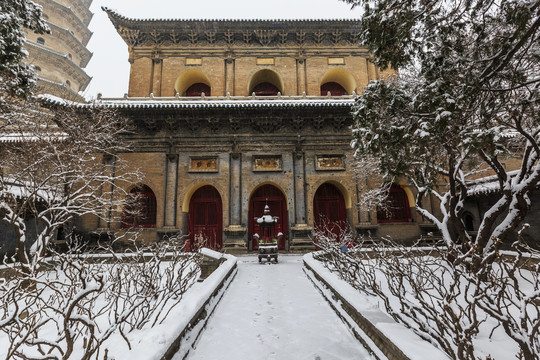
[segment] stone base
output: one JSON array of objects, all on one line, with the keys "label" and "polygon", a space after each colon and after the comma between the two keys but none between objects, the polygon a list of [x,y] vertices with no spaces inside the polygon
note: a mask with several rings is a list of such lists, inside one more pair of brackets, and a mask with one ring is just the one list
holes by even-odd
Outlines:
[{"label": "stone base", "polygon": [[226,237],[223,244],[223,251],[226,253],[236,255],[242,254],[246,254],[248,251],[247,243],[245,239],[247,228],[239,225],[231,225],[224,229],[225,237]]},{"label": "stone base", "polygon": [[290,243],[289,250],[292,253],[305,253],[313,251],[316,249],[311,237],[313,228],[305,224],[298,224],[291,228],[293,236],[293,238]]},{"label": "stone base", "polygon": [[292,253],[305,253],[310,252],[315,250],[316,248],[311,239],[307,238],[293,238],[290,245],[289,251]]},{"label": "stone base", "polygon": [[248,253],[248,249],[246,244],[245,241],[240,242],[225,242],[223,245],[223,252],[228,254],[237,255],[247,254]]}]

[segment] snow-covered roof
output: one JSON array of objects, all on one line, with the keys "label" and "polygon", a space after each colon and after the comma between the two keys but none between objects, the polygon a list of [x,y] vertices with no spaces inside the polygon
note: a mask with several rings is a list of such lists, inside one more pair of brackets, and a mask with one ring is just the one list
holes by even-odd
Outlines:
[{"label": "snow-covered roof", "polygon": [[79,108],[84,108],[93,106],[107,108],[132,109],[185,109],[210,108],[303,108],[325,107],[344,108],[351,107],[354,103],[354,95],[337,97],[293,96],[259,97],[255,96],[241,97],[233,97],[229,96],[223,97],[183,97],[161,98],[156,97],[134,98],[129,97],[108,99],[99,99],[92,103],[82,103],[70,102],[60,98],[49,95],[44,95],[40,98],[52,105],[72,105]]},{"label": "snow-covered roof", "polygon": [[36,190],[31,184],[18,183],[9,181],[5,181],[3,184],[3,188],[0,189],[0,199],[3,198],[9,194],[11,196],[15,199],[35,198],[39,201],[46,200],[50,201],[52,199],[53,195],[47,191],[49,189],[45,188]]},{"label": "snow-covered roof", "polygon": [[[473,196],[493,194],[500,191],[500,184],[497,175],[492,175],[471,181],[468,183],[470,187],[469,187],[467,192],[468,196]],[[507,172],[508,177],[512,178],[518,174],[520,170],[515,170]]]},{"label": "snow-covered roof", "polygon": [[[202,46],[218,44],[253,44],[268,47],[281,46],[285,44],[305,45],[310,44],[318,46],[325,42],[334,46],[340,43],[355,47],[356,51],[362,49],[367,53],[367,49],[361,46],[359,41],[361,26],[359,19],[296,19],[292,20],[284,19],[140,19],[128,18],[109,8],[102,7],[120,35],[129,46],[141,46],[146,47],[152,44],[160,46],[166,43],[182,47],[189,43],[189,46]],[[181,39],[188,40],[188,42],[178,41]]]},{"label": "snow-covered roof", "polygon": [[114,9],[102,6],[101,9],[113,17],[119,19],[130,22],[201,22],[224,23],[234,22],[239,23],[289,23],[293,24],[298,23],[302,23],[331,22],[346,22],[357,25],[359,24],[359,19],[292,19],[294,20],[288,19],[194,19],[156,18],[140,19],[130,18],[120,14]]}]

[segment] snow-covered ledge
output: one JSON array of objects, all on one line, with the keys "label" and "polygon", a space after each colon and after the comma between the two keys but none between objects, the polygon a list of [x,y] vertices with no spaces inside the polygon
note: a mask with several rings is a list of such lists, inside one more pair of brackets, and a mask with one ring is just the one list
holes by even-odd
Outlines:
[{"label": "snow-covered ledge", "polygon": [[237,271],[237,258],[227,254],[221,254],[220,259],[224,260],[204,281],[195,283],[188,291],[180,303],[172,309],[163,323],[149,329],[145,329],[127,334],[132,345],[132,349],[127,349],[124,343],[117,341],[112,344],[106,344],[110,355],[122,354],[121,358],[134,358],[150,360],[170,360],[174,356],[181,359],[185,357],[203,330],[207,322],[229,285],[233,280]]},{"label": "snow-covered ledge", "polygon": [[340,317],[344,321],[349,325],[359,340],[367,347],[372,350],[375,356],[380,359],[401,360],[419,360],[423,359],[438,360],[448,360],[449,358],[444,352],[422,339],[411,330],[393,320],[389,315],[379,308],[377,299],[360,293],[336,275],[327,269],[318,261],[313,258],[313,253],[308,253],[303,258],[306,273]]}]

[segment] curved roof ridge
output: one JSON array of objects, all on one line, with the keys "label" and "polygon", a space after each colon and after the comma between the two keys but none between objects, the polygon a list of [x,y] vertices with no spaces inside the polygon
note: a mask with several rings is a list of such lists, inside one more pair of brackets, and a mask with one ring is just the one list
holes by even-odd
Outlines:
[{"label": "curved roof ridge", "polygon": [[121,14],[117,11],[108,7],[102,6],[102,10],[106,12],[112,16],[116,17],[125,21],[142,22],[162,21],[165,22],[181,21],[190,22],[196,21],[205,22],[314,22],[333,21],[356,22],[360,19],[348,18],[330,18],[308,19],[252,19],[240,18],[218,19],[206,18],[208,19],[198,18],[191,18],[187,19],[177,18],[132,18],[125,16]]}]

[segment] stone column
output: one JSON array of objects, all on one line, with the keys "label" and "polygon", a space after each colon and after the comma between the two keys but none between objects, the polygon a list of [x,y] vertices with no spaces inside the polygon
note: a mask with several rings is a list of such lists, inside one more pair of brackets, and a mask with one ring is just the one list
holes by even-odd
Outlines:
[{"label": "stone column", "polygon": [[294,178],[294,190],[295,196],[294,200],[295,214],[295,224],[307,224],[307,211],[305,195],[305,184],[304,157],[304,152],[296,152],[293,154]]},{"label": "stone column", "polygon": [[229,157],[229,225],[224,230],[224,250],[228,253],[243,253],[247,252],[247,237],[246,239],[247,228],[241,224],[243,208],[242,197],[242,154],[238,151],[238,147],[235,140],[233,144],[233,150]]},{"label": "stone column", "polygon": [[231,54],[225,61],[225,95],[226,97],[227,93],[234,97],[235,93],[235,61]]},{"label": "stone column", "polygon": [[165,164],[165,180],[164,203],[163,215],[164,227],[166,229],[175,230],[176,228],[177,195],[178,171],[178,154],[170,153],[166,155]]},{"label": "stone column", "polygon": [[375,64],[368,60],[370,59],[366,58],[366,69],[368,76],[368,81],[375,80],[377,80],[379,77],[378,69]]},{"label": "stone column", "polygon": [[298,58],[296,61],[297,86],[297,89],[298,95],[302,95],[305,91],[307,94],[307,87],[306,70],[305,66],[307,61],[303,58]]},{"label": "stone column", "polygon": [[163,60],[158,58],[154,59],[152,59],[153,65],[152,85],[152,89],[151,92],[154,96],[159,97],[161,96],[162,71],[163,65]]},{"label": "stone column", "polygon": [[291,230],[292,238],[290,240],[289,251],[300,251],[313,250],[314,247],[309,236],[311,234],[312,228],[307,225],[307,212],[308,207],[307,200],[306,175],[306,163],[305,154],[302,148],[302,140],[300,136],[298,138],[296,148],[293,154],[293,164],[294,184],[293,182],[295,220]]},{"label": "stone column", "polygon": [[241,223],[242,202],[241,201],[241,170],[242,154],[238,153],[232,153],[230,156],[230,211],[230,225],[240,225]]},{"label": "stone column", "polygon": [[[101,185],[101,195],[105,198],[109,198],[108,203],[104,204],[104,206],[101,210],[101,214],[98,220],[98,232],[106,232],[110,230],[111,223],[112,207],[114,199],[114,192],[113,194],[114,183],[106,182]],[[103,164],[103,173],[104,177],[114,178],[115,176],[116,164],[115,157],[110,155],[104,155],[102,160]]]}]

